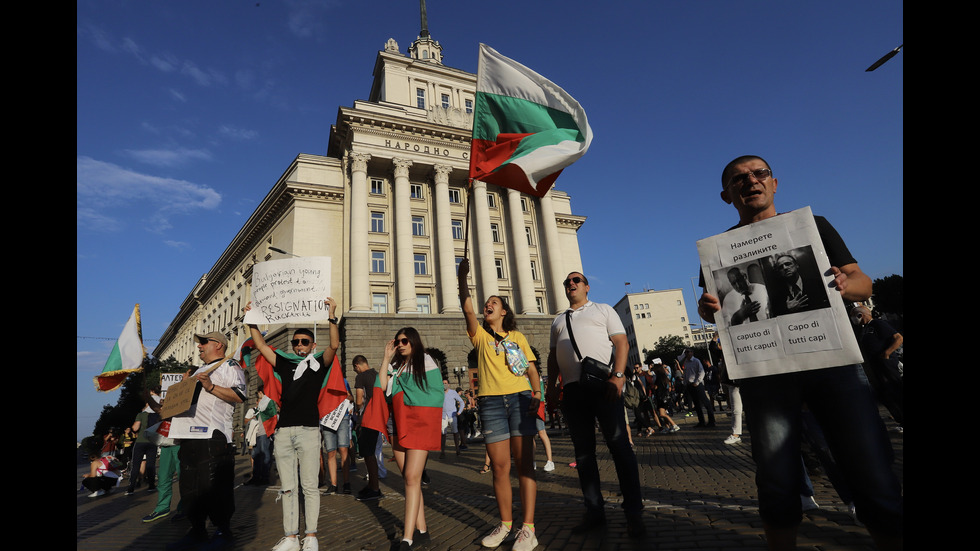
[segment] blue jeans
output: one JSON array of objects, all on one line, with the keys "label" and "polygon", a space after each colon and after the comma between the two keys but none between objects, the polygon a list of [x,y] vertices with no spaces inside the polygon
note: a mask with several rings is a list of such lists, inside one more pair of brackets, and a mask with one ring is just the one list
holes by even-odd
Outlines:
[{"label": "blue jeans", "polygon": [[629,443],[626,428],[625,408],[622,397],[614,401],[607,401],[604,396],[589,391],[580,383],[564,384],[561,408],[570,432],[574,448],[578,474],[588,514],[597,517],[604,516],[599,474],[596,452],[595,421],[598,420],[603,435],[614,462],[623,498],[622,506],[627,514],[639,514],[643,507],[636,456]]},{"label": "blue jeans", "polygon": [[276,429],[274,452],[281,485],[280,495],[283,505],[283,522],[285,536],[294,536],[299,534],[299,503],[298,488],[302,485],[305,508],[305,533],[316,533],[320,505],[320,493],[318,487],[320,452],[320,433],[318,427],[293,426]]},{"label": "blue jeans", "polygon": [[483,431],[486,444],[507,440],[513,437],[529,436],[534,437],[537,433],[537,428],[535,423],[536,415],[530,413],[532,394],[529,390],[521,392],[503,395],[482,396],[478,398],[480,414],[483,421]]},{"label": "blue jeans", "polygon": [[751,438],[753,458],[757,466],[756,480],[759,494],[760,514],[765,522],[776,528],[794,527],[800,523],[802,514],[799,493],[803,483],[800,462],[802,432],[801,411],[805,402],[823,430],[830,449],[837,462],[845,482],[852,492],[858,517],[870,529],[885,535],[902,535],[903,502],[901,485],[892,469],[893,451],[863,370],[857,365],[830,368],[744,379],[740,381],[740,392],[745,407]]},{"label": "blue jeans", "polygon": [[271,439],[265,434],[264,427],[259,427],[260,434],[256,435],[256,442],[252,450],[251,455],[253,459],[253,468],[252,477],[254,482],[263,484],[268,483],[272,464]]}]

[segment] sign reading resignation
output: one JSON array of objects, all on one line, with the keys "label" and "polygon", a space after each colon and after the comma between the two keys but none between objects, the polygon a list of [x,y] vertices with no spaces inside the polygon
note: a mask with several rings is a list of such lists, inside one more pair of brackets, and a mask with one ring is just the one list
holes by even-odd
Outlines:
[{"label": "sign reading resignation", "polygon": [[324,301],[330,294],[330,279],[331,257],[302,257],[256,263],[253,269],[252,284],[252,308],[247,312],[244,320],[246,324],[262,324],[317,321],[329,318],[329,310]]}]

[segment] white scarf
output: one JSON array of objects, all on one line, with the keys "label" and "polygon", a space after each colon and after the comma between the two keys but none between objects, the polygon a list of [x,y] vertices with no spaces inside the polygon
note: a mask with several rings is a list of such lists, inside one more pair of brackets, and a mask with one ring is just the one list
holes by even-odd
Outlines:
[{"label": "white scarf", "polygon": [[314,353],[311,352],[305,359],[300,362],[294,372],[293,379],[294,381],[299,379],[307,368],[308,368],[315,372],[320,368],[320,364],[314,357]]}]

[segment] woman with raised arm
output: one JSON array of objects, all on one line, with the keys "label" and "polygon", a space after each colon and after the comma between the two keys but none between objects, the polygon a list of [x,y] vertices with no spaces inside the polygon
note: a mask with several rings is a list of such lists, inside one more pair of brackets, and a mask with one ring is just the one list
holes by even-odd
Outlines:
[{"label": "woman with raised arm", "polygon": [[481,541],[484,547],[495,548],[513,533],[512,492],[510,477],[511,455],[517,465],[520,496],[524,515],[522,525],[512,549],[516,551],[528,551],[537,546],[534,525],[536,490],[533,462],[537,412],[541,396],[541,386],[535,357],[525,337],[516,328],[515,315],[505,300],[498,296],[490,296],[484,304],[482,324],[478,321],[466,281],[469,268],[468,259],[463,259],[459,264],[458,285],[468,336],[477,350],[479,387],[478,392],[479,412],[493,475],[493,486],[502,523]]},{"label": "woman with raised arm", "polygon": [[[393,412],[394,428],[391,441],[396,462],[403,475],[405,487],[405,515],[403,537],[398,547],[399,551],[407,551],[429,542],[421,486],[422,475],[429,451],[440,451],[442,409],[444,397],[441,372],[435,361],[426,353],[418,331],[410,326],[399,330],[393,340],[387,342],[378,378],[379,385],[390,398]],[[417,527],[420,534],[414,533]]]}]

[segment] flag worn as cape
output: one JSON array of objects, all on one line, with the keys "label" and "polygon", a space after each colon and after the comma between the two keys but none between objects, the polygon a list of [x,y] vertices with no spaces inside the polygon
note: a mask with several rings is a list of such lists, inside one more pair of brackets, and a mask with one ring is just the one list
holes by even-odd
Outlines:
[{"label": "flag worn as cape", "polygon": [[[263,382],[264,392],[281,410],[281,400],[282,388],[281,381],[273,366],[260,354],[256,354],[256,359],[252,363],[250,350],[254,345],[254,340],[248,339],[243,345],[240,351],[241,356],[247,368],[253,368]],[[348,395],[339,360],[335,355],[318,397],[318,411],[320,419],[338,407]],[[303,357],[273,348],[275,353],[295,362],[302,361]],[[313,355],[317,361],[322,362],[323,351]]]},{"label": "flag worn as cape", "polygon": [[426,354],[425,359],[426,366],[424,383],[420,386],[410,371],[406,371],[396,378],[392,386],[392,408],[394,415],[397,444],[407,449],[418,449],[436,451],[441,450],[441,434],[442,410],[444,398],[441,371],[430,356]]},{"label": "flag worn as cape", "polygon": [[577,101],[561,88],[518,62],[503,56],[485,44],[481,44],[480,49],[470,162],[469,177],[539,197],[546,195],[562,170],[584,155],[590,146],[592,134],[585,111]]},{"label": "flag worn as cape", "polygon": [[97,391],[105,392],[117,389],[123,382],[129,373],[142,371],[142,364],[145,354],[141,336],[141,326],[139,304],[136,304],[133,311],[122,332],[117,340],[101,373],[94,378],[94,384]]},{"label": "flag worn as cape", "polygon": [[366,428],[377,431],[382,434],[390,441],[390,435],[387,429],[387,423],[390,413],[384,390],[380,385],[380,376],[376,376],[374,385],[370,390],[371,396],[367,403],[361,418],[361,425]]}]

